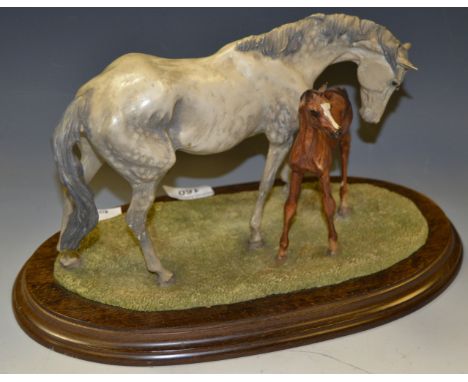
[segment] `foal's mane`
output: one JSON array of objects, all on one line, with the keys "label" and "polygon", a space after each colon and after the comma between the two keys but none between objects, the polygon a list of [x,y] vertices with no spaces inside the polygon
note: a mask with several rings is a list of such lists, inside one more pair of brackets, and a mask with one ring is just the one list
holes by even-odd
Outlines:
[{"label": "foal's mane", "polygon": [[405,49],[400,46],[400,41],[396,39],[390,31],[384,27],[369,20],[343,14],[326,15],[322,14],[314,14],[304,19],[278,27],[266,33],[247,37],[240,40],[236,43],[236,50],[245,52],[258,51],[263,55],[273,58],[284,57],[298,52],[304,43],[310,43],[315,47],[325,46],[340,38],[350,44],[364,40],[372,40],[377,42],[391,66],[396,69],[397,63],[398,49]]}]

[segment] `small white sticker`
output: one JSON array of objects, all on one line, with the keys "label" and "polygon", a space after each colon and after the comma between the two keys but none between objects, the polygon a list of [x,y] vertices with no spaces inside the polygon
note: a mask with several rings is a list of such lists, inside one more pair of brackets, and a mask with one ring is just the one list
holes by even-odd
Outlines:
[{"label": "small white sticker", "polygon": [[98,209],[99,221],[100,221],[112,218],[121,214],[122,214],[122,210],[121,207],[114,207],[116,208],[102,209]]},{"label": "small white sticker", "polygon": [[190,200],[208,197],[214,195],[213,189],[209,186],[203,186],[184,188],[180,188],[163,185],[163,189],[164,189],[168,196],[180,200]]}]

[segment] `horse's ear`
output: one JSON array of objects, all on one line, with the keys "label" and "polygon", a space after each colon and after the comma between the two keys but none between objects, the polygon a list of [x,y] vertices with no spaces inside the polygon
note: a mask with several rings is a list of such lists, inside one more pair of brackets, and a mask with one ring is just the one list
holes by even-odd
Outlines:
[{"label": "horse's ear", "polygon": [[412,47],[411,43],[407,42],[408,43],[401,44],[401,45],[398,51],[397,62],[400,66],[407,70],[418,70],[416,66],[410,62],[408,58],[407,59],[407,54],[408,50]]},{"label": "horse's ear", "polygon": [[404,49],[409,50],[412,46],[413,45],[409,42],[405,42],[407,43],[404,43],[401,45]]},{"label": "horse's ear", "polygon": [[404,68],[408,70],[418,70],[418,68],[411,63],[407,58],[403,57],[399,57],[396,62]]}]

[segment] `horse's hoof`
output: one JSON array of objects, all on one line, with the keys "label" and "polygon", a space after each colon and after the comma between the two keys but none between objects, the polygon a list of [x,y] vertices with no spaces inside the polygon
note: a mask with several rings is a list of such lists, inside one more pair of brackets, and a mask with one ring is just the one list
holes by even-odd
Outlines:
[{"label": "horse's hoof", "polygon": [[264,247],[264,241],[260,239],[261,240],[253,241],[249,241],[249,248],[250,250],[254,250],[259,249]]},{"label": "horse's hoof", "polygon": [[328,256],[335,256],[339,253],[338,252],[337,250],[334,251],[330,249],[327,249],[325,255]]},{"label": "horse's hoof", "polygon": [[75,269],[80,267],[81,265],[81,261],[79,256],[75,255],[76,256],[65,254],[60,257],[60,263],[63,268],[70,269]]},{"label": "horse's hoof", "polygon": [[176,279],[175,274],[172,273],[169,277],[165,277],[163,278],[160,276],[158,276],[158,282],[161,288],[162,287],[169,287],[175,284],[176,283]]}]

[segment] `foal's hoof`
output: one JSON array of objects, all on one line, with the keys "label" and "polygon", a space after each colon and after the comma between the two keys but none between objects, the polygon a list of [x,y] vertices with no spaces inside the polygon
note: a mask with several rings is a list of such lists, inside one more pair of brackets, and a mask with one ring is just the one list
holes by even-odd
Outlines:
[{"label": "foal's hoof", "polygon": [[341,207],[338,209],[337,216],[340,218],[344,219],[349,217],[352,213],[352,208],[350,207]]},{"label": "foal's hoof", "polygon": [[62,254],[59,261],[62,267],[68,269],[72,269],[79,268],[81,265],[81,261],[79,256],[78,255],[66,254]]},{"label": "foal's hoof", "polygon": [[167,276],[161,277],[163,276],[159,275],[157,276],[160,287],[169,287],[175,284],[176,282],[176,278],[174,274],[172,273],[171,273]]},{"label": "foal's hoof", "polygon": [[281,266],[285,263],[287,259],[287,255],[283,255],[281,256],[277,256],[275,259],[275,263],[277,266]]},{"label": "foal's hoof", "polygon": [[253,241],[249,241],[249,248],[250,250],[254,250],[259,249],[264,247],[264,241],[260,239],[261,240]]},{"label": "foal's hoof", "polygon": [[338,251],[336,250],[327,249],[325,255],[328,256],[336,256],[338,253]]},{"label": "foal's hoof", "polygon": [[285,263],[287,259],[287,249],[280,246],[276,257],[276,265],[281,265]]}]

